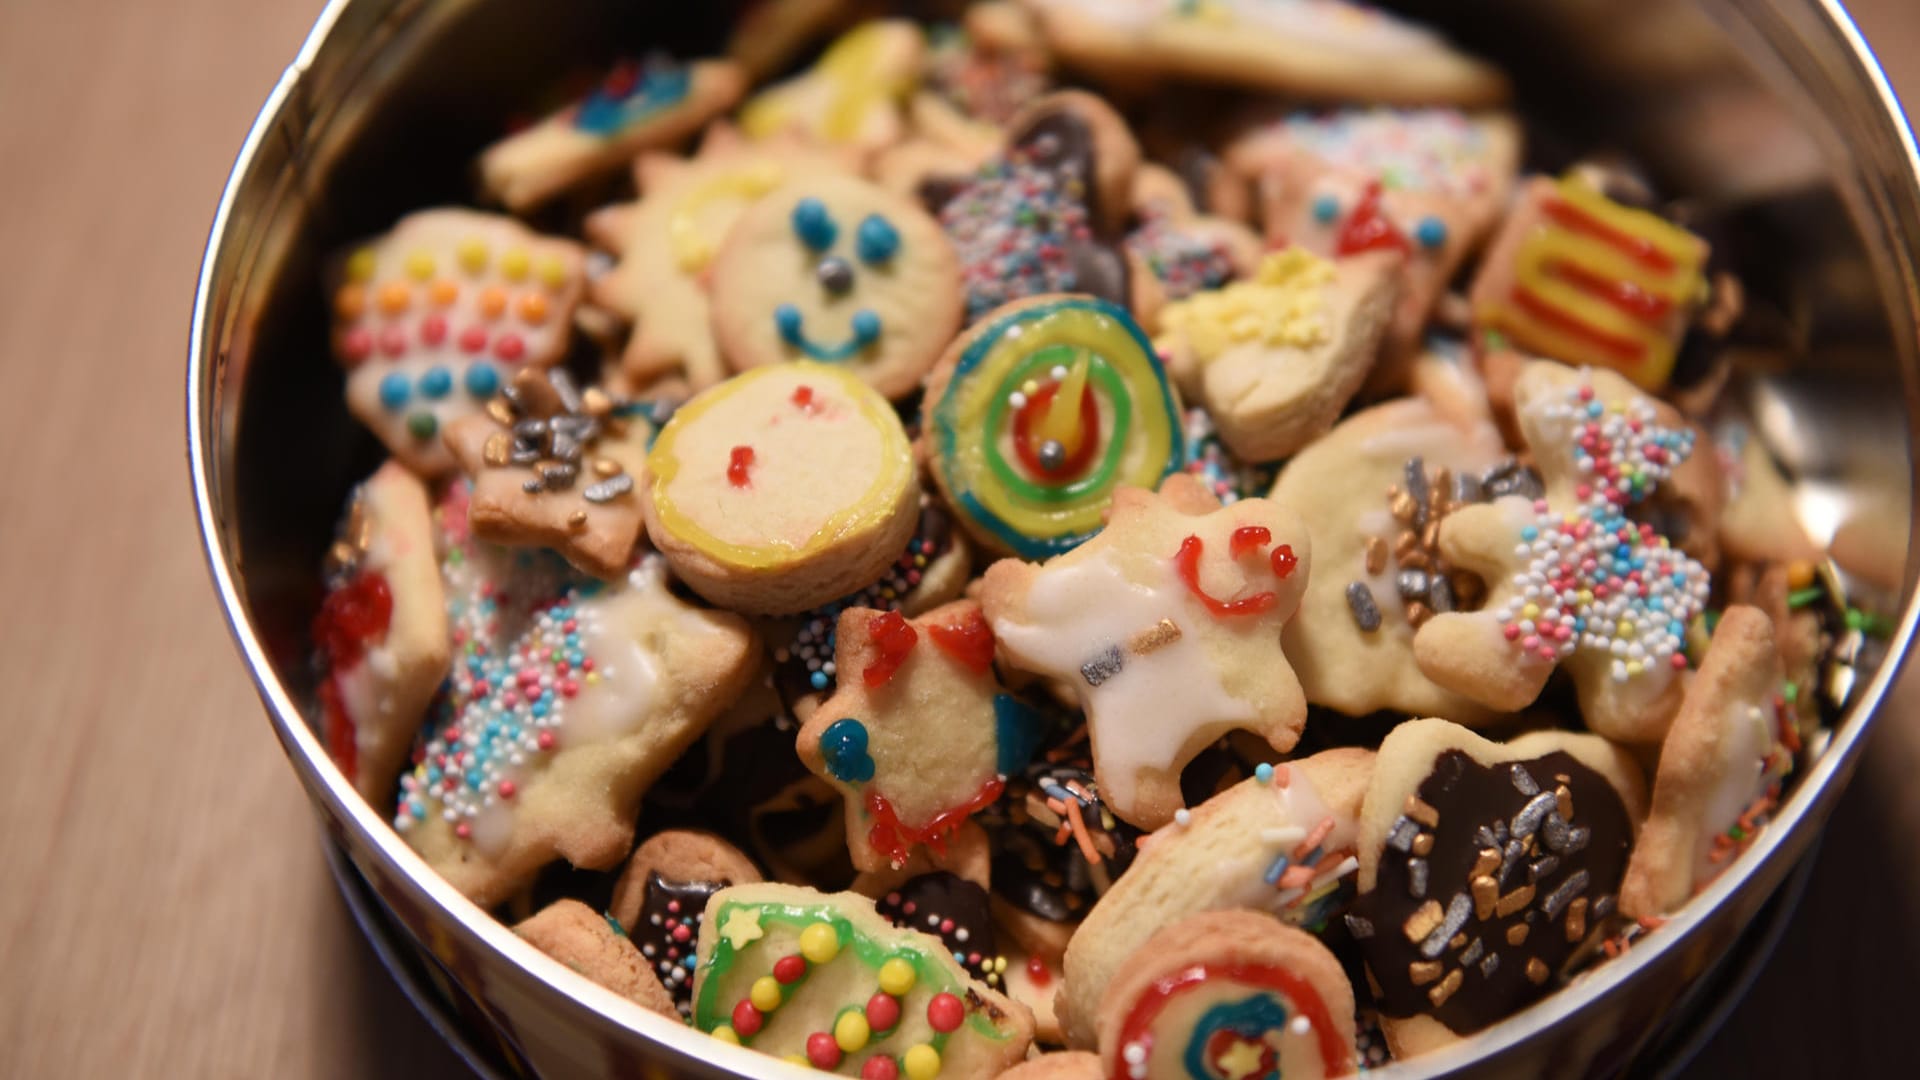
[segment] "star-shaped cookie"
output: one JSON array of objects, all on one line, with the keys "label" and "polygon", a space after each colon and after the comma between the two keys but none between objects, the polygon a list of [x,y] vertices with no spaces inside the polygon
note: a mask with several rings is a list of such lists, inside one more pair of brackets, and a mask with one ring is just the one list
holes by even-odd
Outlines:
[{"label": "star-shaped cookie", "polygon": [[845,795],[849,852],[856,869],[871,872],[904,866],[915,849],[923,845],[942,855],[952,834],[1000,795],[1009,766],[1001,761],[1002,748],[1022,741],[1002,730],[1025,723],[1031,712],[1004,692],[993,672],[994,636],[977,603],[957,600],[911,620],[898,613],[855,607],[840,614],[835,643],[837,690],[814,710],[798,735],[797,748],[804,763]]},{"label": "star-shaped cookie", "polygon": [[1180,771],[1193,756],[1232,729],[1253,730],[1282,752],[1294,746],[1305,720],[1305,696],[1280,646],[1281,629],[1300,603],[1309,573],[1310,551],[1306,527],[1291,511],[1266,499],[1245,499],[1223,508],[1196,478],[1181,473],[1165,481],[1159,493],[1128,487],[1116,493],[1106,529],[1076,549],[1038,566],[1011,558],[995,564],[986,575],[980,598],[1004,658],[1018,667],[1068,684],[1085,708],[1097,779],[1113,813],[1144,829],[1164,825],[1181,808]]}]

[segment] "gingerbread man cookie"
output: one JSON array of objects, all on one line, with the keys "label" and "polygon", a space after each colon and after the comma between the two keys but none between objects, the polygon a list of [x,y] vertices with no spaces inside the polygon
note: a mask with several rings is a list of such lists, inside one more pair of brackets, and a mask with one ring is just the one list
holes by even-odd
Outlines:
[{"label": "gingerbread man cookie", "polygon": [[914,849],[923,844],[941,851],[952,832],[1001,795],[1005,774],[1018,767],[1002,760],[1000,729],[1018,720],[1022,706],[1004,692],[993,672],[994,635],[976,603],[958,600],[910,621],[899,613],[856,608],[840,614],[835,645],[838,689],[818,706],[800,732],[796,748],[808,767],[837,786],[846,798],[848,845],[855,867],[869,872],[904,865]]},{"label": "gingerbread man cookie", "polygon": [[898,416],[885,399],[842,367],[799,361],[755,369],[707,390],[679,409],[662,429],[649,453],[643,499],[648,535],[688,585],[711,601],[737,611],[768,615],[806,611],[879,579],[905,546],[918,520],[919,490],[910,446]]},{"label": "gingerbread man cookie", "polygon": [[727,363],[737,371],[800,359],[843,365],[890,399],[912,394],[957,331],[961,321],[960,268],[954,250],[936,221],[911,201],[855,177],[822,175],[792,181],[756,202],[733,226],[713,266],[711,319],[714,336]]},{"label": "gingerbread man cookie", "polygon": [[760,873],[749,858],[716,835],[692,830],[671,829],[653,835],[635,850],[616,884],[606,918],[622,928],[649,969],[671,997],[671,1004],[683,1019],[691,1016],[692,989],[698,937],[705,907],[712,894],[731,885],[760,882]]},{"label": "gingerbread man cookie", "polygon": [[679,1015],[671,998],[620,924],[574,899],[559,899],[513,927],[514,933],[554,959],[592,981],[652,1011],[670,1016]]},{"label": "gingerbread man cookie", "polygon": [[1796,718],[1782,693],[1785,676],[1771,618],[1757,608],[1736,604],[1721,614],[1701,668],[1688,685],[1685,700],[1662,745],[1650,810],[1620,889],[1620,909],[1629,916],[1657,918],[1680,906],[1717,876],[1755,837],[1778,802],[1781,782],[1790,771],[1800,742]]},{"label": "gingerbread man cookie", "polygon": [[1652,393],[1667,385],[1686,326],[1710,292],[1703,273],[1709,251],[1705,241],[1654,213],[1613,202],[1577,173],[1558,181],[1538,176],[1527,182],[1481,262],[1469,295],[1476,332],[1564,364],[1609,367]]},{"label": "gingerbread man cookie", "polygon": [[642,531],[642,517],[634,479],[644,468],[646,442],[654,429],[642,416],[620,409],[597,387],[580,393],[565,370],[524,369],[482,415],[462,418],[447,429],[446,442],[473,483],[468,516],[475,536],[487,542],[550,547],[582,570],[603,578],[617,578],[625,572]]},{"label": "gingerbread man cookie", "polygon": [[738,118],[742,130],[752,139],[797,133],[821,144],[847,147],[865,153],[879,150],[899,140],[906,130],[901,106],[918,83],[927,50],[920,26],[908,20],[884,19],[864,22],[833,42],[811,68],[786,81],[762,90],[744,104]]},{"label": "gingerbread man cookie", "polygon": [[683,62],[660,56],[618,63],[589,95],[492,146],[478,159],[481,183],[488,194],[519,214],[535,208],[571,186],[615,170],[641,152],[671,146],[698,131],[707,121],[733,107],[749,85],[746,72],[732,62],[711,60]]},{"label": "gingerbread man cookie", "polygon": [[1356,1072],[1354,991],[1337,957],[1311,935],[1254,911],[1230,910],[1193,915],[1152,935],[1110,987],[1099,1008],[1099,1054],[1108,1076],[1133,1080],[1182,1075],[1200,1080],[1243,1080],[1250,1077],[1336,1077]]},{"label": "gingerbread man cookie", "polygon": [[467,650],[455,669],[442,711],[431,718],[412,772],[403,777],[395,826],[447,882],[484,907],[507,897],[556,857],[588,869],[609,867],[627,854],[641,795],[742,689],[752,673],[758,644],[745,621],[729,613],[698,609],[672,595],[660,559],[647,557],[618,585],[580,578],[541,550],[495,548],[457,535],[444,563],[454,636]]},{"label": "gingerbread man cookie", "polygon": [[1238,909],[1263,912],[1317,934],[1344,909],[1355,893],[1359,810],[1374,762],[1371,750],[1333,749],[1292,763],[1259,766],[1254,776],[1192,808],[1186,823],[1170,825],[1154,833],[1128,870],[1090,911],[1070,942],[1065,959],[1063,999],[1059,1008],[1069,1043],[1093,1046],[1103,997],[1153,935],[1199,912]]},{"label": "gingerbread man cookie", "polygon": [[1396,1058],[1412,1057],[1489,1025],[1549,993],[1552,980],[1583,943],[1606,932],[1646,800],[1643,776],[1630,754],[1598,736],[1554,731],[1531,733],[1499,745],[1442,719],[1404,721],[1384,738],[1363,805],[1359,852],[1361,894],[1347,920],[1375,985],[1385,1034]]},{"label": "gingerbread man cookie", "polygon": [[387,462],[355,490],[339,535],[328,556],[329,587],[311,631],[327,668],[318,690],[324,736],[330,756],[361,794],[377,806],[388,799],[420,721],[448,670],[450,651],[444,594],[436,555],[429,493],[420,478],[396,462]]},{"label": "gingerbread man cookie", "polygon": [[1158,341],[1183,389],[1209,407],[1224,442],[1244,459],[1266,461],[1289,456],[1326,431],[1359,389],[1376,359],[1399,290],[1394,259],[1374,253],[1331,263],[1298,247],[1267,255],[1252,278],[1194,294],[1190,298],[1166,305],[1158,314],[1163,331]]},{"label": "gingerbread man cookie", "polygon": [[1282,641],[1309,701],[1358,718],[1384,708],[1417,715],[1442,715],[1474,727],[1495,715],[1465,696],[1444,689],[1421,672],[1414,653],[1414,635],[1432,614],[1470,607],[1483,590],[1477,576],[1451,566],[1436,544],[1438,526],[1453,510],[1485,499],[1484,478],[1508,458],[1500,437],[1490,422],[1456,424],[1422,398],[1404,398],[1355,413],[1289,460],[1273,489],[1273,498],[1314,524],[1315,566],[1297,617],[1289,622]]},{"label": "gingerbread man cookie", "polygon": [[1312,560],[1305,527],[1288,509],[1263,499],[1242,500],[1224,509],[1189,476],[1169,477],[1159,493],[1124,487],[1114,497],[1111,522],[1096,538],[1042,565],[1004,559],[988,570],[979,596],[1005,657],[1016,667],[1066,682],[1085,708],[1096,774],[1112,812],[1144,829],[1166,824],[1183,805],[1178,778],[1186,762],[1230,729],[1254,730],[1281,752],[1292,747],[1305,720],[1305,699],[1280,647],[1279,633],[1304,594]]},{"label": "gingerbread man cookie", "polygon": [[718,1038],[846,1076],[940,1077],[944,1080],[988,1080],[1024,1058],[1032,1041],[1032,1020],[1025,1008],[970,978],[938,939],[892,926],[865,897],[772,883],[723,889],[710,900],[700,932],[693,1026]]},{"label": "gingerbread man cookie", "polygon": [[641,200],[605,208],[587,217],[584,227],[589,239],[618,258],[616,266],[590,283],[593,302],[635,324],[620,361],[627,377],[643,381],[679,373],[696,392],[722,380],[727,375],[712,330],[708,285],[713,262],[730,230],[750,206],[791,180],[852,172],[855,162],[844,152],[812,147],[798,139],[748,143],[730,127],[711,127],[697,155],[688,158],[662,153],[641,155],[634,167]]},{"label": "gingerbread man cookie", "polygon": [[1710,584],[1704,568],[1626,510],[1644,501],[1694,449],[1694,432],[1660,425],[1653,402],[1616,374],[1536,360],[1515,381],[1515,414],[1545,488],[1538,496],[1510,495],[1456,510],[1439,524],[1438,551],[1452,566],[1480,575],[1488,591],[1479,611],[1436,614],[1419,628],[1414,641],[1416,661],[1430,680],[1489,708],[1512,712],[1532,703],[1556,666],[1565,666],[1576,684],[1582,716],[1592,731],[1628,742],[1658,742],[1680,703],[1686,629],[1703,610]]},{"label": "gingerbread man cookie", "polygon": [[348,371],[346,397],[350,411],[382,440],[397,459],[430,479],[452,471],[455,463],[441,436],[458,419],[477,414],[519,366],[546,367],[560,361],[567,348],[572,315],[584,292],[583,252],[574,242],[540,236],[512,219],[460,209],[437,209],[410,214],[384,236],[352,252],[340,263],[333,295],[333,349]]}]

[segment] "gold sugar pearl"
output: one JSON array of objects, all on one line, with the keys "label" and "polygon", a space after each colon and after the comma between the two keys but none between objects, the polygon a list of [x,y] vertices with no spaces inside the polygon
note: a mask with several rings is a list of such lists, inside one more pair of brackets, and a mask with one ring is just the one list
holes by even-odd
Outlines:
[{"label": "gold sugar pearl", "polygon": [[539,280],[550,289],[558,291],[567,284],[570,276],[566,265],[560,258],[553,256],[546,256],[539,261],[535,272]]},{"label": "gold sugar pearl", "polygon": [[488,251],[486,243],[477,237],[469,237],[460,242],[456,252],[456,257],[461,267],[471,275],[478,275],[486,269],[488,258]]},{"label": "gold sugar pearl", "polygon": [[567,523],[570,529],[577,531],[584,529],[587,523],[588,516],[585,510],[577,510],[568,516]]},{"label": "gold sugar pearl", "polygon": [[600,457],[593,460],[592,467],[596,474],[604,478],[616,476],[623,471],[623,466],[609,458]]},{"label": "gold sugar pearl", "polygon": [[524,248],[511,248],[501,256],[500,267],[502,274],[510,281],[518,282],[525,279],[531,267],[531,258]]},{"label": "gold sugar pearl", "polygon": [[422,250],[416,250],[408,254],[405,263],[406,273],[416,281],[425,282],[433,277],[435,270],[435,261],[429,252]]}]

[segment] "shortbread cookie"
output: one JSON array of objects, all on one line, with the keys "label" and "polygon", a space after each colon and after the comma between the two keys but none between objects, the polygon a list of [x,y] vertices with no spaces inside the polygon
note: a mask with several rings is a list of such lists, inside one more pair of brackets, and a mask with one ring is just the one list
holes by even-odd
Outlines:
[{"label": "shortbread cookie", "polygon": [[1441,108],[1409,110],[1348,108],[1324,112],[1298,111],[1249,126],[1223,153],[1227,168],[1253,183],[1268,243],[1299,245],[1326,257],[1345,257],[1373,250],[1401,254],[1399,298],[1384,340],[1384,355],[1366,384],[1373,395],[1402,389],[1437,301],[1468,256],[1476,250],[1506,208],[1521,151],[1518,123],[1507,113],[1468,114]]},{"label": "shortbread cookie", "polygon": [[1253,277],[1167,305],[1159,314],[1162,333],[1158,341],[1183,389],[1209,408],[1225,443],[1243,458],[1265,462],[1290,455],[1327,430],[1360,387],[1375,360],[1399,290],[1395,260],[1389,256],[1369,254],[1332,263],[1297,247],[1267,256]]},{"label": "shortbread cookie", "polygon": [[430,479],[450,472],[455,464],[441,437],[452,422],[478,413],[519,366],[547,367],[565,355],[572,315],[584,291],[583,251],[571,241],[541,236],[508,218],[460,209],[419,211],[399,221],[391,232],[350,253],[339,265],[333,296],[333,349],[348,371],[346,393],[349,410],[382,440],[397,459]]},{"label": "shortbread cookie", "polygon": [[1096,1054],[1085,1051],[1056,1051],[1038,1055],[1001,1074],[1001,1080],[1104,1080],[1107,1074],[1102,1071],[1100,1059]]},{"label": "shortbread cookie", "polygon": [[906,543],[918,519],[919,491],[910,447],[898,417],[883,398],[841,367],[799,362],[756,369],[705,391],[675,413],[659,434],[650,453],[643,502],[649,535],[683,581],[712,602],[743,613],[777,614],[805,611],[879,579]]},{"label": "shortbread cookie", "polygon": [[1794,506],[1791,484],[1746,420],[1732,415],[1716,420],[1712,429],[1724,500],[1718,522],[1718,537],[1721,548],[1731,557],[1754,562],[1814,562],[1825,554],[1800,522]]},{"label": "shortbread cookie", "polygon": [[1492,423],[1454,424],[1423,398],[1403,398],[1353,414],[1293,458],[1281,472],[1272,497],[1312,523],[1316,563],[1297,617],[1289,622],[1282,642],[1309,701],[1357,718],[1385,708],[1415,715],[1441,715],[1475,727],[1495,714],[1425,677],[1414,658],[1414,634],[1434,613],[1469,608],[1483,590],[1472,572],[1455,569],[1438,549],[1434,527],[1455,509],[1484,499],[1482,480],[1508,456]]},{"label": "shortbread cookie", "polygon": [[712,330],[708,286],[712,264],[730,230],[752,204],[792,180],[852,172],[856,164],[845,152],[811,147],[798,139],[748,143],[730,127],[710,128],[697,155],[685,158],[667,153],[642,154],[634,167],[641,200],[604,208],[587,217],[583,228],[596,245],[618,257],[616,266],[591,282],[592,301],[635,324],[620,360],[627,377],[645,382],[678,372],[696,392],[727,376]]},{"label": "shortbread cookie", "polygon": [[1125,487],[1115,494],[1111,523],[1094,539],[1041,565],[1003,559],[988,570],[980,597],[1005,659],[1022,669],[1067,682],[1085,708],[1095,768],[1102,792],[1114,814],[1149,829],[1171,821],[1183,804],[1178,781],[1186,762],[1230,729],[1253,730],[1281,752],[1292,747],[1305,720],[1305,699],[1280,647],[1279,633],[1304,594],[1311,558],[1305,525],[1288,510],[1264,499],[1243,500],[1224,509],[1189,476],[1169,477],[1159,493]]},{"label": "shortbread cookie", "polygon": [[1062,1045],[1064,1038],[1056,1010],[1062,986],[1057,959],[1051,962],[1039,955],[1030,953],[1018,939],[1010,934],[1003,932],[996,938],[1005,966],[1002,978],[1006,995],[1027,1007],[1034,1016],[1036,1040],[1044,1045]]},{"label": "shortbread cookie", "polygon": [[1402,722],[1383,740],[1363,806],[1360,833],[1360,896],[1347,920],[1378,992],[1384,1030],[1396,1059],[1411,1057],[1494,1023],[1548,993],[1555,976],[1585,941],[1604,934],[1646,804],[1643,775],[1629,753],[1594,735],[1538,731],[1499,745],[1441,719]]},{"label": "shortbread cookie", "polygon": [[643,527],[635,478],[644,468],[646,444],[654,429],[641,415],[626,415],[597,387],[580,393],[565,370],[523,369],[482,414],[463,418],[448,427],[445,440],[473,484],[468,516],[474,533],[482,542],[550,547],[582,570],[603,578],[618,578],[626,572]]},{"label": "shortbread cookie", "polygon": [[654,976],[670,995],[674,1008],[683,1019],[690,1017],[697,937],[706,903],[713,893],[731,885],[760,882],[760,873],[748,857],[714,834],[691,830],[671,829],[653,835],[635,850],[616,884],[606,917],[621,926]]},{"label": "shortbread cookie", "polygon": [[987,1080],[1024,1058],[1032,1040],[1032,1021],[1024,1007],[968,977],[937,938],[893,927],[865,897],[850,893],[825,894],[797,886],[764,884],[722,889],[709,903],[700,934],[693,1021],[696,1028],[728,1041],[848,1076],[897,1076]]},{"label": "shortbread cookie", "polygon": [[738,119],[744,133],[757,139],[797,133],[819,143],[873,152],[893,143],[906,133],[902,105],[917,84],[927,51],[921,27],[908,20],[887,19],[865,22],[836,40],[807,71],[758,92],[742,106]]},{"label": "shortbread cookie", "polygon": [[730,613],[702,610],[676,598],[668,588],[663,560],[646,558],[617,585],[581,578],[542,550],[496,548],[457,536],[444,561],[454,638],[470,651],[455,666],[443,710],[432,718],[413,771],[403,777],[395,826],[447,882],[484,907],[506,898],[556,857],[590,870],[612,866],[628,853],[641,795],[743,688],[754,669],[757,642],[745,621]]},{"label": "shortbread cookie", "polygon": [[1263,255],[1261,239],[1241,222],[1199,214],[1184,183],[1170,171],[1158,165],[1142,165],[1135,173],[1132,200],[1135,218],[1123,241],[1133,282],[1132,305],[1136,315],[1150,333],[1157,332],[1160,306],[1256,273]]},{"label": "shortbread cookie", "polygon": [[665,148],[688,138],[710,119],[732,108],[748,87],[748,74],[733,62],[714,60],[682,62],[659,56],[616,64],[602,84],[582,99],[495,144],[479,156],[479,171],[484,191],[517,213],[528,211],[574,185],[614,171],[643,151]]},{"label": "shortbread cookie", "polygon": [[1024,0],[1039,16],[1050,45],[1065,61],[1109,80],[1161,76],[1300,97],[1392,104],[1490,104],[1507,97],[1507,79],[1494,67],[1454,50],[1435,32],[1374,8],[1345,0]]},{"label": "shortbread cookie", "polygon": [[1709,293],[1703,273],[1708,253],[1706,241],[1649,211],[1624,206],[1607,198],[1576,173],[1558,181],[1538,176],[1527,182],[1481,262],[1470,293],[1475,330],[1527,351],[1568,364],[1611,367],[1645,390],[1657,391],[1666,385],[1688,322]]},{"label": "shortbread cookie", "polygon": [[671,997],[618,923],[575,900],[561,898],[513,927],[514,932],[544,953],[592,981],[655,1012],[670,1016],[679,1016]]},{"label": "shortbread cookie", "polygon": [[857,7],[855,0],[755,0],[745,6],[733,23],[727,42],[726,55],[740,65],[757,81],[777,74],[813,40],[850,18]]},{"label": "shortbread cookie", "polygon": [[376,806],[388,800],[426,708],[448,672],[450,651],[445,600],[435,548],[429,494],[417,475],[389,460],[355,490],[338,538],[328,552],[328,590],[312,626],[312,637],[326,667],[318,690],[323,732],[329,755],[362,795]]},{"label": "shortbread cookie", "polygon": [[1784,673],[1771,619],[1757,608],[1736,604],[1722,613],[1699,671],[1688,685],[1685,701],[1663,743],[1648,816],[1619,893],[1621,910],[1631,917],[1658,917],[1681,905],[1712,880],[1753,840],[1779,799],[1781,781],[1792,770],[1796,720],[1783,697]]},{"label": "shortbread cookie", "polygon": [[1152,935],[1113,982],[1098,1008],[1099,1054],[1108,1076],[1135,1079],[1181,1075],[1208,1080],[1239,1080],[1246,1077],[1338,1077],[1356,1071],[1354,991],[1338,959],[1313,936],[1255,911],[1225,910],[1193,915]]},{"label": "shortbread cookie", "polygon": [[1660,425],[1652,401],[1615,373],[1537,361],[1526,365],[1514,387],[1516,419],[1545,487],[1539,498],[1511,495],[1453,511],[1439,524],[1438,551],[1455,567],[1480,575],[1488,590],[1481,610],[1434,615],[1415,634],[1415,655],[1422,672],[1439,685],[1496,710],[1515,711],[1533,702],[1556,666],[1565,666],[1575,682],[1582,717],[1590,729],[1615,740],[1658,743],[1680,703],[1686,629],[1703,610],[1710,584],[1706,570],[1626,512],[1654,492],[1695,448],[1693,430]]},{"label": "shortbread cookie", "polygon": [[855,177],[822,175],[794,180],[756,202],[734,225],[712,268],[712,320],[713,333],[728,364],[737,371],[800,359],[841,364],[891,399],[911,394],[957,331],[962,317],[959,262],[939,223],[912,202]]},{"label": "shortbread cookie", "polygon": [[1123,119],[1101,99],[1081,91],[1061,91],[1034,101],[1010,123],[1005,151],[970,176],[930,192],[941,223],[958,252],[965,281],[967,319],[978,319],[1010,302],[1043,294],[1078,293],[1120,304],[1132,303],[1131,276],[1120,246],[1131,210],[1131,192],[1141,153]]},{"label": "shortbread cookie", "polygon": [[923,844],[940,851],[951,832],[1001,795],[1005,774],[1018,767],[1002,760],[998,729],[1022,707],[1003,690],[993,672],[994,634],[974,602],[956,601],[910,621],[900,613],[854,608],[840,614],[834,646],[839,688],[816,708],[798,736],[797,750],[810,769],[835,784],[847,799],[847,842],[855,867],[867,871],[903,866],[914,849]]},{"label": "shortbread cookie", "polygon": [[1157,830],[1130,867],[1086,917],[1067,948],[1061,1016],[1069,1043],[1080,1046],[1095,1045],[1099,1002],[1154,935],[1196,913],[1236,909],[1265,912],[1290,925],[1318,933],[1351,899],[1356,889],[1358,820],[1373,763],[1372,751],[1356,748],[1330,750],[1298,761],[1261,767],[1257,774],[1190,810],[1188,821]]},{"label": "shortbread cookie", "polygon": [[1069,550],[1098,532],[1118,487],[1153,488],[1182,466],[1181,409],[1151,344],[1124,309],[1087,297],[1039,297],[995,310],[952,343],[927,381],[924,443],[934,479],[967,530],[990,550],[1038,559]]}]

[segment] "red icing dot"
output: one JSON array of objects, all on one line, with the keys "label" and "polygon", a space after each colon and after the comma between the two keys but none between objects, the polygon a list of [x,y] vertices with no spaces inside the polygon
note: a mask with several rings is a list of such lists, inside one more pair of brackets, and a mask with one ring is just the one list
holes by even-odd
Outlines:
[{"label": "red icing dot", "polygon": [[1029,979],[1038,987],[1046,987],[1051,981],[1052,975],[1042,958],[1038,956],[1029,956],[1026,966]]},{"label": "red icing dot", "polygon": [[1242,526],[1235,529],[1230,538],[1229,551],[1232,556],[1238,557],[1249,551],[1259,551],[1271,542],[1271,531],[1265,526]]},{"label": "red icing dot", "polygon": [[458,344],[463,351],[473,354],[481,353],[486,347],[488,338],[486,328],[477,325],[472,326],[461,332],[458,338]]},{"label": "red icing dot", "polygon": [[494,343],[494,354],[501,359],[508,362],[517,362],[525,356],[525,345],[523,339],[517,334],[509,332],[502,334]]},{"label": "red icing dot", "polygon": [[878,656],[864,669],[863,678],[868,687],[880,687],[889,681],[917,642],[918,634],[899,612],[886,612],[871,617],[868,626],[869,636]]},{"label": "red icing dot", "polygon": [[407,345],[405,333],[400,327],[392,326],[381,331],[379,342],[382,351],[391,356],[400,356],[406,351]]},{"label": "red icing dot", "polygon": [[732,1026],[737,1035],[748,1039],[759,1032],[763,1023],[763,1013],[748,1000],[742,1000],[737,1003],[732,1012]]},{"label": "red icing dot", "polygon": [[836,1068],[841,1061],[841,1052],[833,1036],[825,1032],[817,1032],[808,1036],[806,1043],[806,1054],[810,1062],[817,1068],[828,1070]]},{"label": "red icing dot", "polygon": [[897,1024],[901,1014],[899,1000],[883,992],[876,992],[865,1005],[865,1016],[873,1032],[881,1032],[889,1030]]},{"label": "red icing dot", "polygon": [[730,484],[737,488],[751,487],[750,470],[755,460],[755,453],[751,447],[742,445],[731,449],[727,473]]},{"label": "red icing dot", "polygon": [[423,342],[429,345],[438,345],[445,339],[447,332],[447,322],[444,315],[434,314],[422,321],[421,334]]},{"label": "red icing dot", "polygon": [[367,358],[373,350],[373,341],[371,333],[366,328],[355,328],[347,333],[342,340],[342,350],[348,361],[357,363]]},{"label": "red icing dot", "polygon": [[1405,254],[1411,250],[1408,240],[1383,213],[1380,206],[1381,185],[1376,181],[1369,183],[1352,213],[1343,224],[1336,238],[1336,255],[1343,257],[1364,252],[1380,250],[1394,250]]},{"label": "red icing dot", "polygon": [[809,412],[813,411],[814,399],[814,393],[811,387],[806,385],[801,385],[795,389],[791,397],[791,401],[796,407]]},{"label": "red icing dot", "polygon": [[803,956],[795,954],[783,957],[776,962],[772,972],[777,981],[783,984],[793,984],[807,973],[807,963]]},{"label": "red icing dot", "polygon": [[1275,575],[1282,580],[1286,579],[1297,569],[1298,559],[1290,545],[1282,544],[1273,550],[1270,557],[1270,565]]},{"label": "red icing dot", "polygon": [[964,1020],[965,1009],[959,998],[950,993],[943,992],[934,996],[929,1002],[927,1009],[928,1022],[939,1033],[949,1033],[957,1029]]},{"label": "red icing dot", "polygon": [[935,644],[943,651],[978,674],[986,674],[991,668],[995,647],[995,638],[979,607],[970,607],[960,621],[949,624],[936,624],[929,627],[929,632]]},{"label": "red icing dot", "polygon": [[518,788],[512,780],[502,780],[499,785],[498,791],[500,796],[504,799],[509,799],[513,798]]},{"label": "red icing dot", "polygon": [[883,1054],[870,1058],[863,1064],[860,1075],[863,1080],[895,1080],[898,1076],[898,1067],[892,1058]]}]

